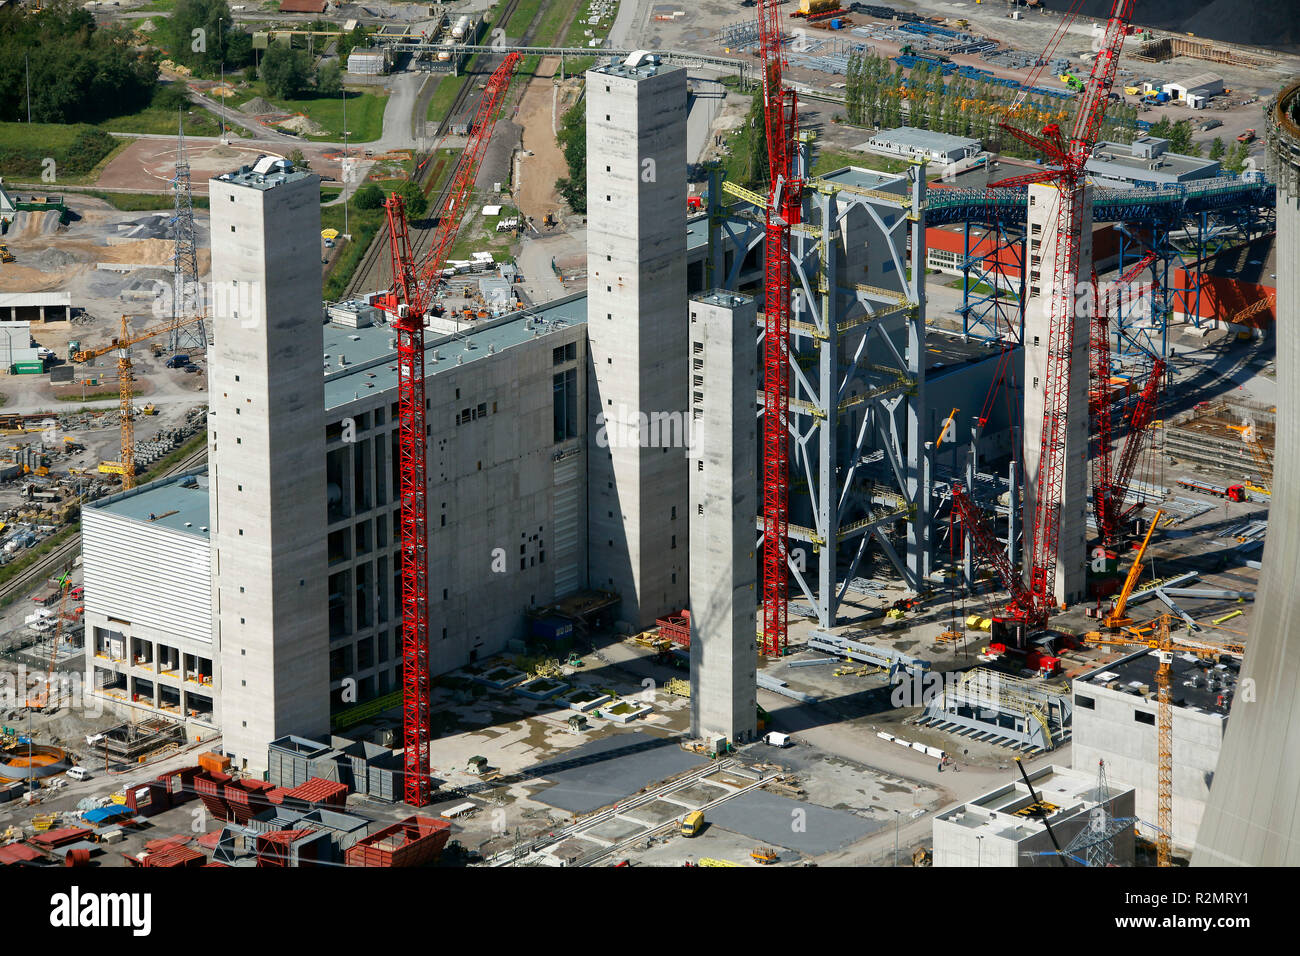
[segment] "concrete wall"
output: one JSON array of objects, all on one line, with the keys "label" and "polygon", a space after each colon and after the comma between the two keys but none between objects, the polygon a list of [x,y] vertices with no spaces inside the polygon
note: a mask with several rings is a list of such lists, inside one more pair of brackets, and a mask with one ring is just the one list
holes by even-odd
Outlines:
[{"label": "concrete wall", "polygon": [[[1153,686],[1149,699],[1087,682],[1074,684],[1072,766],[1082,772],[1095,772],[1098,761],[1104,759],[1109,783],[1135,788],[1137,817],[1155,826],[1158,816],[1157,783],[1157,703]],[[1173,845],[1189,849],[1195,841],[1219,758],[1225,727],[1224,716],[1175,707],[1173,723]],[[1155,830],[1144,829],[1145,836],[1153,837]],[[1086,706],[1087,698],[1093,701],[1093,707]]]},{"label": "concrete wall", "polygon": [[[1194,865],[1300,866],[1300,813],[1295,796],[1300,790],[1300,749],[1296,745],[1300,720],[1300,521],[1290,520],[1300,512],[1300,484],[1287,481],[1275,484],[1271,504],[1271,516],[1241,680],[1230,713],[1230,724],[1193,859]],[[1300,271],[1293,267],[1300,259],[1300,131],[1293,121],[1271,110],[1269,141],[1277,176],[1277,262],[1288,266],[1278,270],[1277,407],[1276,474],[1288,474],[1292,465],[1300,466],[1300,344],[1294,323],[1300,314]],[[1281,108],[1288,108],[1299,94],[1294,86]]]},{"label": "concrete wall", "polygon": [[759,602],[754,519],[758,509],[758,425],[755,389],[758,373],[754,334],[758,314],[752,297],[719,292],[691,299],[689,306],[692,347],[692,415],[695,437],[690,470],[690,565],[692,734],[698,738],[719,733],[738,745],[752,739],[756,732],[757,607]]},{"label": "concrete wall", "polygon": [[687,404],[686,249],[686,71],[680,68],[615,66],[588,71],[586,91],[588,162],[588,329],[591,366],[589,422],[589,583],[618,593],[622,596],[620,618],[633,628],[647,626],[662,614],[683,608],[687,599],[687,462],[680,437],[653,435],[645,442],[624,440],[638,431],[638,417],[666,417],[685,429]]},{"label": "concrete wall", "polygon": [[209,449],[214,577],[213,615],[217,624],[223,682],[221,719],[226,753],[233,755],[234,766],[263,771],[269,741],[290,733],[311,737],[328,731],[326,543],[320,528],[320,508],[326,497],[322,366],[323,338],[319,309],[319,178],[309,175],[266,186],[219,179],[210,180],[213,282],[230,294],[213,312],[215,344],[210,351]]},{"label": "concrete wall", "polygon": [[[1051,300],[1057,237],[1058,190],[1053,185],[1035,184],[1029,187],[1027,254],[1030,270],[1024,332],[1024,407],[1025,519],[1023,527],[1032,534],[1044,437],[1043,420],[1046,396]],[[1084,597],[1086,566],[1086,514],[1088,479],[1088,384],[1089,324],[1082,315],[1074,323],[1070,352],[1070,381],[1064,430],[1065,458],[1060,483],[1061,506],[1054,595],[1059,603],[1075,603]],[[1079,249],[1080,275],[1085,281],[1092,254],[1091,192],[1086,187],[1081,193],[1084,207]],[[1077,291],[1072,287],[1060,291],[1074,299]]]}]

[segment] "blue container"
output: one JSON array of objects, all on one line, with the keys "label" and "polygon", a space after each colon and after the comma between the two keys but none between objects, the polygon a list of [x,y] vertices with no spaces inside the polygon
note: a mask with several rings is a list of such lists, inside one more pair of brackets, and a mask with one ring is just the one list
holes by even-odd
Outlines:
[{"label": "blue container", "polygon": [[572,638],[574,628],[572,622],[559,617],[546,617],[537,619],[532,622],[531,637],[547,640],[563,640]]},{"label": "blue container", "polygon": [[830,26],[832,30],[838,30],[842,28],[842,20],[837,18],[830,21]]}]

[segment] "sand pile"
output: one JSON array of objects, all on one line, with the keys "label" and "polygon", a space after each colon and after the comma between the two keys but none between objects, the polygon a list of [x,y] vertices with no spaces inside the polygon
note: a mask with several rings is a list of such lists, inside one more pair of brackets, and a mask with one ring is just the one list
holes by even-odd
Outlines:
[{"label": "sand pile", "polygon": [[276,108],[269,101],[259,96],[251,99],[237,108],[242,112],[249,115],[258,115],[277,112]]},{"label": "sand pile", "polygon": [[277,124],[280,128],[289,130],[304,135],[323,135],[328,132],[324,127],[312,121],[308,117],[299,115]]},{"label": "sand pile", "polygon": [[60,226],[60,213],[56,211],[43,212],[19,211],[14,214],[13,220],[6,235],[10,239],[20,240],[25,239],[33,239],[43,236],[51,235],[57,232]]},{"label": "sand pile", "polygon": [[53,270],[65,268],[83,261],[80,257],[62,249],[47,248],[39,252],[24,256],[22,261],[28,266],[45,270]]}]

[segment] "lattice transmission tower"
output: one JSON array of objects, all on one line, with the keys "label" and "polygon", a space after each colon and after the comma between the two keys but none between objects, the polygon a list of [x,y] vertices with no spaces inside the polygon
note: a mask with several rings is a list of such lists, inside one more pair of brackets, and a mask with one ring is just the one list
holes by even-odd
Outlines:
[{"label": "lattice transmission tower", "polygon": [[172,327],[169,334],[168,347],[172,353],[206,350],[208,344],[205,322],[183,323],[182,319],[199,313],[202,307],[202,297],[199,279],[191,187],[190,168],[186,152],[182,117],[178,122],[177,160],[171,186],[174,196],[174,210],[170,224],[174,239],[171,314]]}]

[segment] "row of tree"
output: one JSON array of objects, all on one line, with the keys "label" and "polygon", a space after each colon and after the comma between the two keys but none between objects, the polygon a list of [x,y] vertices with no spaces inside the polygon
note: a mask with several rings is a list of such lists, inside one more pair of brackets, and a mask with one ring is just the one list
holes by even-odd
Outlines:
[{"label": "row of tree", "polygon": [[[1007,112],[1018,92],[1008,87],[951,73],[945,77],[941,65],[922,61],[908,71],[884,56],[858,52],[850,56],[846,81],[846,118],[855,125],[886,128],[905,125],[981,140],[987,148],[1017,157],[1034,157],[1034,149],[1002,131],[998,123],[1005,121],[1034,132],[1053,121],[1068,130],[1078,98],[1065,99],[1044,95],[1026,94],[1013,114]],[[1124,104],[1112,104],[1107,112],[1100,138],[1121,142],[1131,142],[1136,128],[1137,109]]]},{"label": "row of tree", "polygon": [[121,27],[99,28],[87,12],[71,0],[48,0],[40,10],[27,10],[12,3],[0,10],[0,121],[26,121],[29,107],[32,121],[61,123],[94,122],[142,108],[150,104],[158,74],[158,56],[153,50],[137,51],[129,32]]}]

